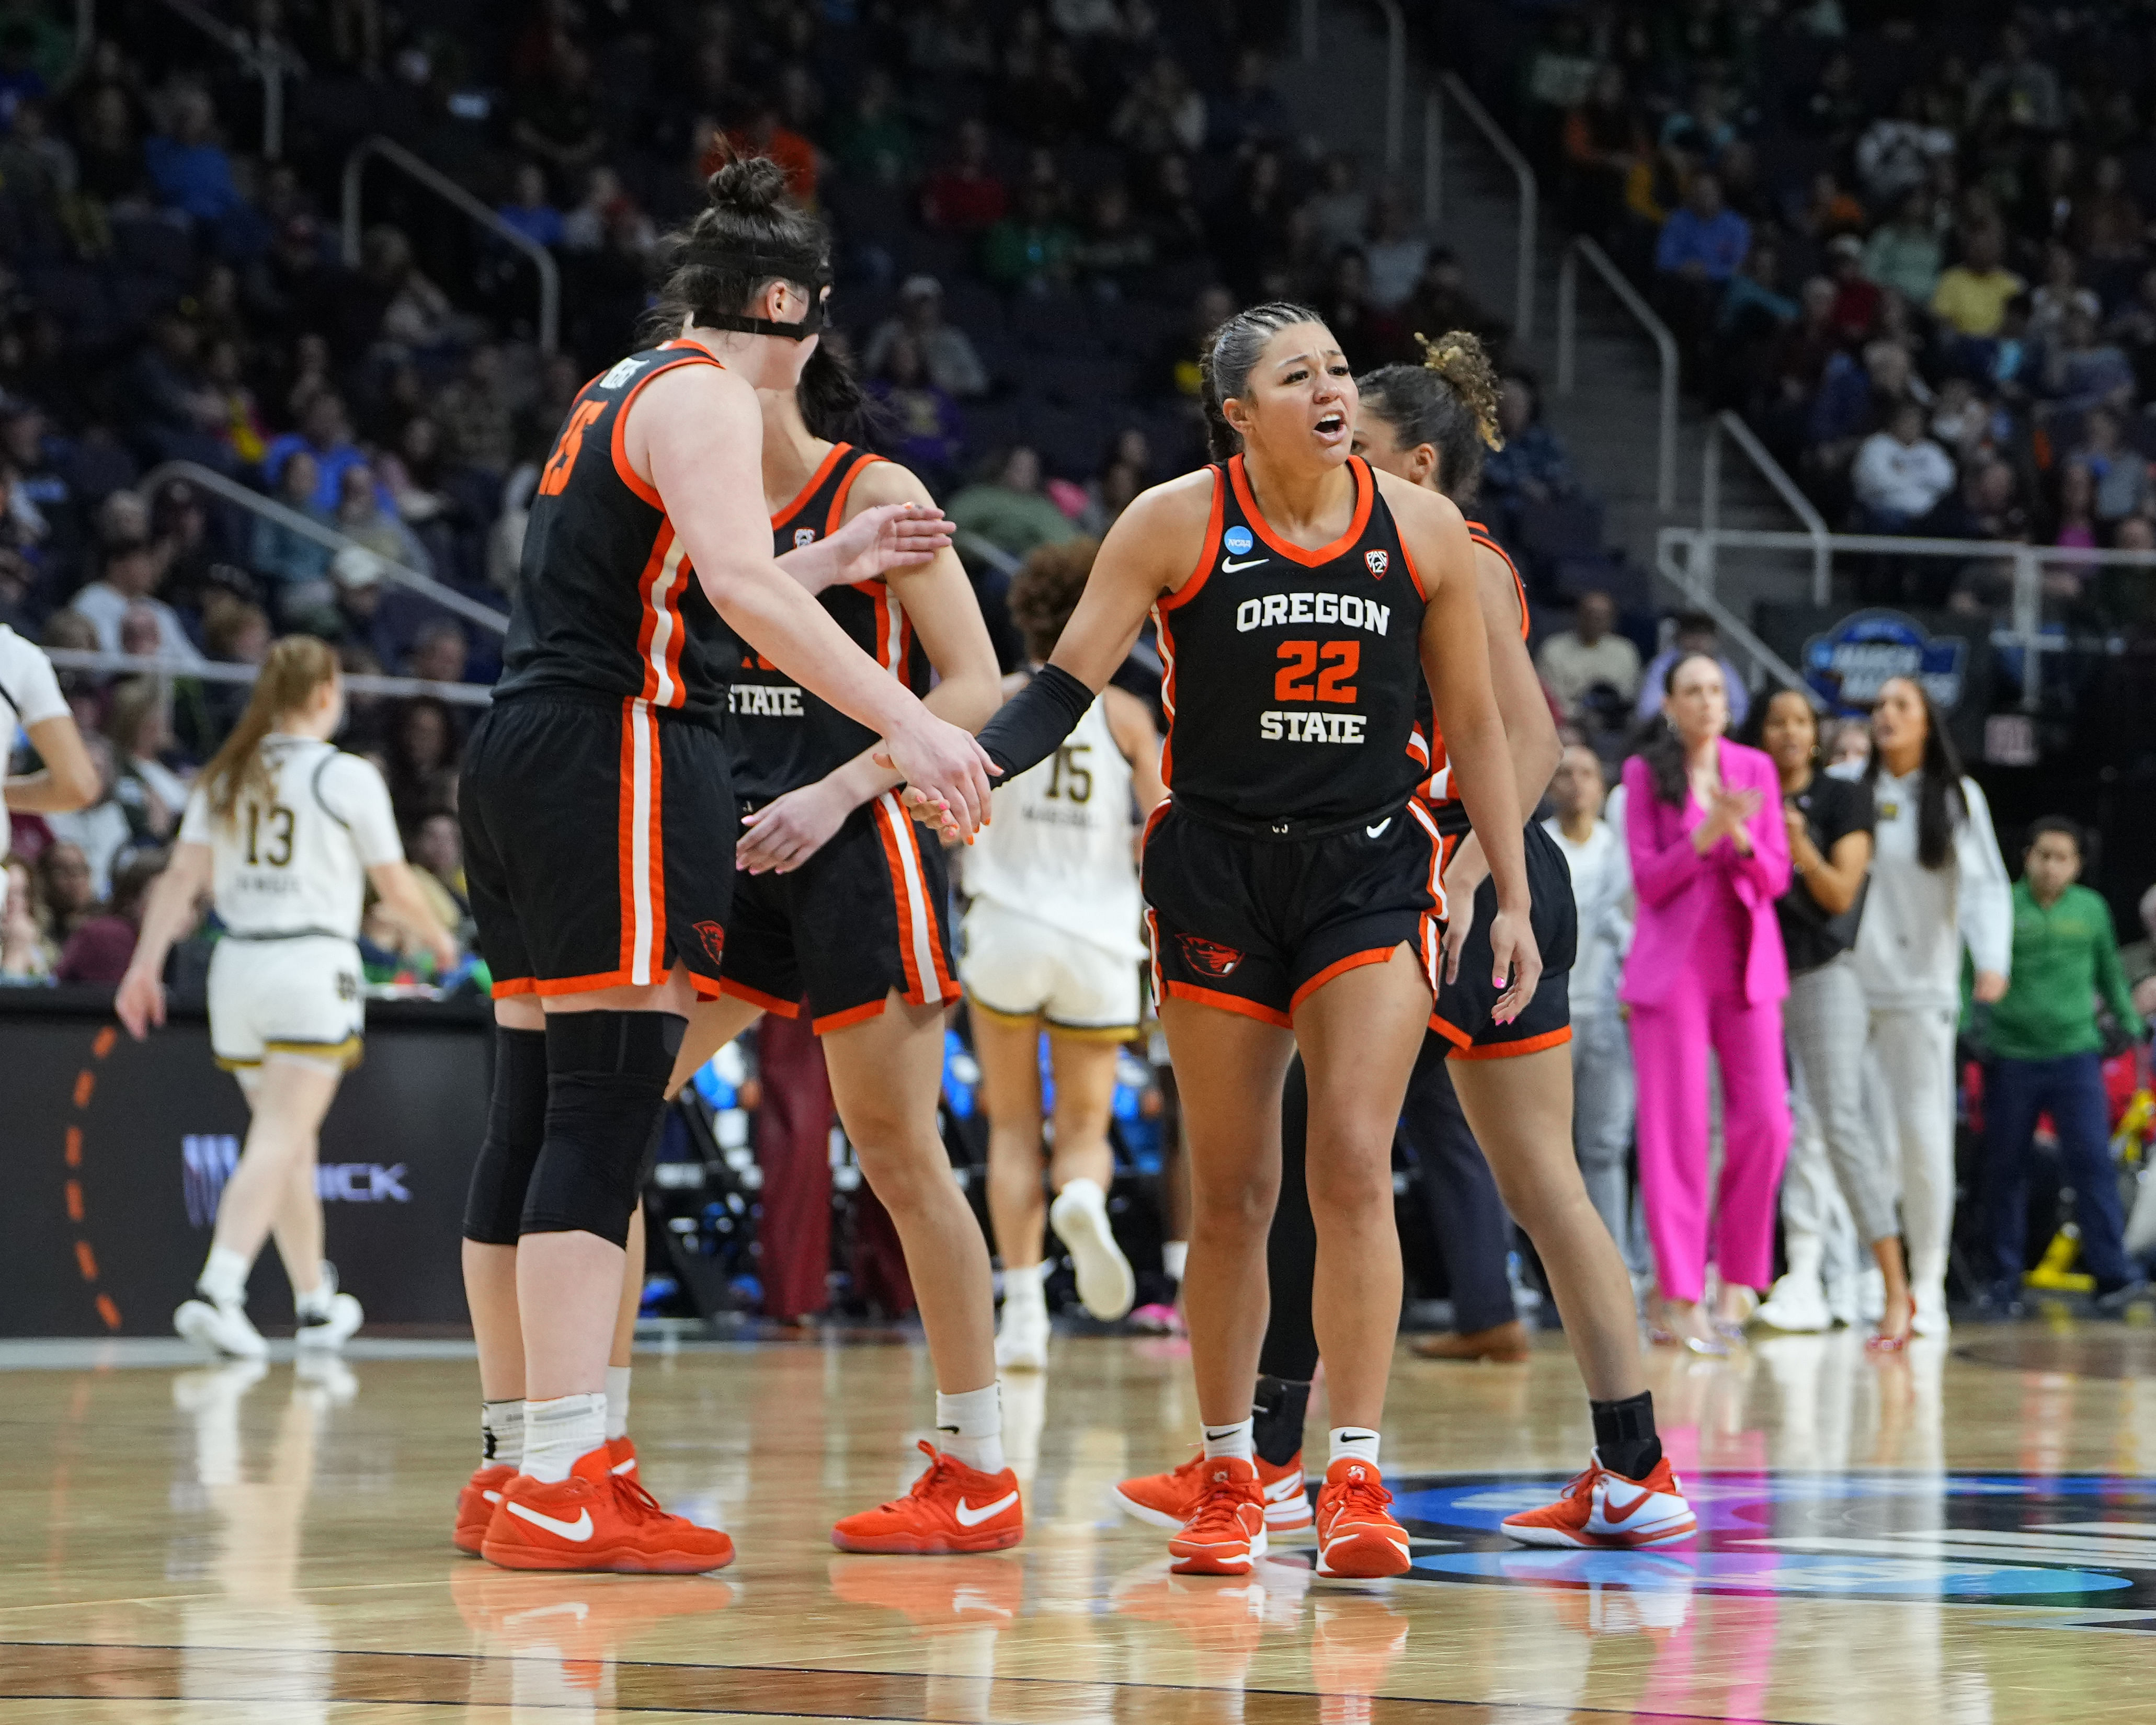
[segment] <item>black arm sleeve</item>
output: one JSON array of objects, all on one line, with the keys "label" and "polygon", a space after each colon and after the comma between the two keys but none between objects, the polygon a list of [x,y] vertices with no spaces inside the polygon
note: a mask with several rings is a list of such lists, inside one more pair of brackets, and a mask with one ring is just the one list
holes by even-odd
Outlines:
[{"label": "black arm sleeve", "polygon": [[1096,696],[1081,680],[1051,664],[1042,668],[1014,697],[1003,706],[978,735],[979,744],[1004,773],[1004,783],[1050,756],[1082,719]]}]

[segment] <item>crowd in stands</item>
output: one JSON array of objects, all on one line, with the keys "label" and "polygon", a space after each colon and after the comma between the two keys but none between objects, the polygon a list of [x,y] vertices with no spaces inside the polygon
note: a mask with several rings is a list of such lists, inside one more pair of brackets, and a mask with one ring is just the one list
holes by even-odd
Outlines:
[{"label": "crowd in stands", "polygon": [[[1554,184],[1570,225],[1599,239],[1644,285],[1681,341],[1690,382],[1717,407],[1738,408],[1837,529],[2147,550],[2155,521],[2156,149],[2149,141],[2156,108],[2145,8],[2105,4],[1848,7],[1835,0],[1774,8],[1711,0],[1676,7],[1601,0],[1522,13],[1440,7],[1441,28],[1478,39],[1470,54],[1513,74],[1513,116]],[[1982,613],[2004,598],[1997,563],[1897,559],[1868,585],[1865,597]],[[2045,597],[2084,621],[2138,636],[2156,621],[2151,585],[2051,565]]]}]

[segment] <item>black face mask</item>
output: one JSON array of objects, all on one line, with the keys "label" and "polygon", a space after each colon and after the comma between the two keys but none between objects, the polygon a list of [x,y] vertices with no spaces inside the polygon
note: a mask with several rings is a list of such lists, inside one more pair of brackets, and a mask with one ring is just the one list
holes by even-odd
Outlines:
[{"label": "black face mask", "polygon": [[784,255],[747,249],[692,252],[685,261],[700,266],[742,271],[763,280],[774,277],[808,290],[810,305],[807,316],[798,323],[784,323],[738,313],[698,312],[696,321],[704,326],[799,341],[820,333],[825,326],[828,295],[834,276],[828,263],[814,255]]}]

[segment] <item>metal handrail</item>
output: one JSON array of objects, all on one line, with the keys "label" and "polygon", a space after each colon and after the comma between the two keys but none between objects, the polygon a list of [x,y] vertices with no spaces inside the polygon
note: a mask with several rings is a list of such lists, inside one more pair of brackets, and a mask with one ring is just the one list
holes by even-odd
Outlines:
[{"label": "metal handrail", "polygon": [[381,157],[459,208],[462,213],[530,259],[538,273],[540,292],[537,340],[542,353],[552,354],[557,346],[560,305],[560,271],[551,251],[509,223],[470,191],[393,140],[377,133],[360,141],[346,158],[342,179],[341,236],[344,260],[348,268],[358,265],[361,250],[361,193],[364,167],[369,156]]},{"label": "metal handrail", "polygon": [[[215,15],[193,0],[162,0],[164,6],[218,43],[239,60],[244,69],[259,80],[264,86],[263,156],[268,161],[281,157],[284,126],[284,80],[286,74],[306,76],[306,63],[288,45],[275,39],[259,40]],[[87,0],[77,10],[78,34],[94,29],[94,13]]]},{"label": "metal handrail", "polygon": [[200,464],[179,459],[160,465],[142,477],[138,485],[145,495],[152,495],[167,480],[184,480],[333,551],[359,548],[374,557],[385,579],[422,595],[432,602],[497,634],[506,634],[509,618],[421,572],[388,560],[354,539]]},{"label": "metal handrail", "polygon": [[[1830,531],[1823,516],[1739,415],[1725,408],[1710,423],[1702,457],[1702,528],[1711,536],[1720,528],[1721,443],[1725,434],[1747,454],[1756,468],[1801,521],[1812,542],[1814,603],[1823,606],[1830,603],[1832,552]],[[1713,540],[1705,542],[1703,578],[1711,587],[1714,581]]]},{"label": "metal handrail", "polygon": [[1442,217],[1444,142],[1443,96],[1450,95],[1513,175],[1518,196],[1514,325],[1517,339],[1524,343],[1532,338],[1535,317],[1535,270],[1539,203],[1538,181],[1532,166],[1456,73],[1440,73],[1437,88],[1426,98],[1424,124],[1424,204],[1426,218],[1434,224]]},{"label": "metal handrail", "polygon": [[1799,672],[1763,641],[1700,579],[1692,558],[1681,562],[1673,552],[1678,536],[1696,530],[1665,529],[1658,546],[1657,565],[1659,572],[1685,594],[1687,603],[1712,619],[1722,638],[1741,649],[1757,669],[1789,687],[1803,691],[1816,709],[1824,710],[1825,704]]},{"label": "metal handrail", "polygon": [[1374,0],[1385,16],[1387,28],[1387,61],[1384,126],[1384,162],[1388,175],[1397,175],[1404,165],[1406,74],[1406,25],[1400,0]]},{"label": "metal handrail", "polygon": [[[2156,572],[2156,552],[2033,545],[2023,542],[1869,534],[1828,534],[1826,552],[1951,558],[1964,562],[2012,562],[2014,574],[2009,624],[1992,632],[1994,641],[2017,648],[2025,655],[2022,677],[2023,707],[2033,710],[2040,702],[2045,655],[2069,644],[2042,631],[2041,569],[2047,562],[2092,568],[2123,567]],[[1700,573],[1720,548],[1788,551],[1820,549],[1816,535],[1755,530],[1666,527],[1658,535],[1658,563],[1665,573],[1696,597],[1712,598]],[[1688,553],[1681,567],[1675,553],[1680,546]],[[1705,605],[1720,619],[1722,610]]]},{"label": "metal handrail", "polygon": [[1584,256],[1615,297],[1653,340],[1659,352],[1661,368],[1657,505],[1665,513],[1676,507],[1676,457],[1680,362],[1677,344],[1671,331],[1594,240],[1578,235],[1568,244],[1559,270],[1558,313],[1558,391],[1562,395],[1572,393],[1576,382],[1578,259]]},{"label": "metal handrail", "polygon": [[[259,677],[260,666],[210,660],[186,665],[167,657],[82,649],[52,648],[41,649],[56,668],[65,670],[145,675],[163,679],[251,684]],[[490,685],[354,673],[344,675],[345,688],[352,694],[398,698],[429,696],[461,705],[487,705],[492,697]]]},{"label": "metal handrail", "polygon": [[1306,62],[1314,61],[1318,56],[1318,22],[1319,0],[1302,0],[1301,31],[1302,59]]}]

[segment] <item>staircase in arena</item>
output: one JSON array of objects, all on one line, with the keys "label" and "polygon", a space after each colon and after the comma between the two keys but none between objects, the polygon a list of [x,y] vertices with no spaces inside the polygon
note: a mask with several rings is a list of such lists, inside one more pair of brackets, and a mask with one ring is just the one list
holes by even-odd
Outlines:
[{"label": "staircase in arena", "polygon": [[[1655,344],[1587,268],[1582,267],[1575,388],[1568,397],[1556,394],[1558,267],[1569,234],[1546,218],[1537,236],[1533,339],[1514,347],[1543,382],[1545,416],[1565,442],[1582,481],[1604,505],[1606,542],[1643,571],[1654,571],[1659,528],[1699,524],[1702,461],[1709,416],[1697,401],[1680,396],[1676,462],[1676,509],[1666,513],[1657,506],[1659,367]],[[1368,0],[1324,0],[1319,9],[1317,60],[1301,60],[1299,42],[1291,42],[1276,80],[1305,133],[1358,156],[1368,186],[1383,183],[1387,51],[1383,12]],[[1458,108],[1447,105],[1444,129],[1443,217],[1430,236],[1456,254],[1471,290],[1481,303],[1510,318],[1516,295],[1517,199],[1513,177]],[[1726,443],[1722,454],[1721,526],[1792,531],[1799,525],[1740,452]],[[1718,597],[1748,622],[1757,599],[1798,598],[1804,580],[1793,562],[1744,569],[1742,560],[1724,554]],[[1398,183],[1416,211],[1423,208],[1423,113],[1435,69],[1411,59],[1407,73],[1406,154]],[[1655,586],[1656,604],[1673,607],[1680,598],[1666,583]],[[1541,199],[1547,212],[1556,188],[1543,185]]]}]

